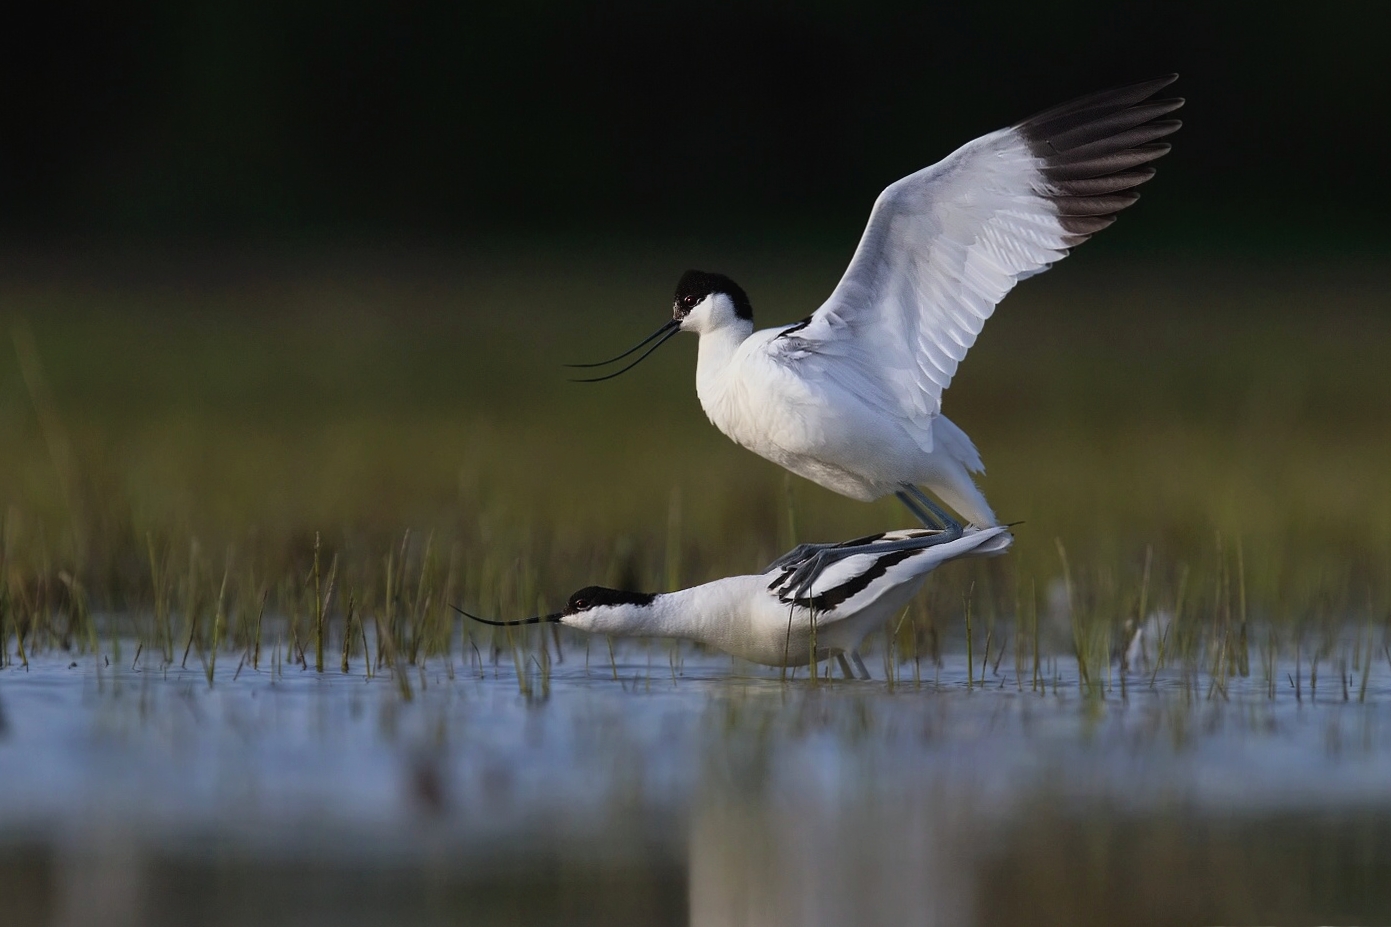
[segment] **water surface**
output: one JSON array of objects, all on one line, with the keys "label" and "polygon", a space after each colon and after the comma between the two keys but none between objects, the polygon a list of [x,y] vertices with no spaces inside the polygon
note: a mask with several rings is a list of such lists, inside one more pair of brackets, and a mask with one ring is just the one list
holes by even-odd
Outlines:
[{"label": "water surface", "polygon": [[1064,661],[1047,667],[1042,687],[1005,661],[993,671],[951,654],[938,666],[901,664],[895,685],[884,682],[882,656],[868,659],[880,682],[809,681],[662,644],[617,649],[573,643],[545,677],[533,662],[520,685],[513,660],[435,661],[401,675],[324,672],[263,660],[256,670],[223,655],[211,686],[204,668],[144,661],[52,652],[0,672],[0,888],[21,923],[456,923],[652,923],[745,924],[1298,922],[1391,920],[1391,672],[1383,656],[1367,672],[1322,668],[1311,690],[1308,665],[1277,665],[1274,698],[1262,671],[1219,681],[1172,671],[1112,675],[1088,692]]}]

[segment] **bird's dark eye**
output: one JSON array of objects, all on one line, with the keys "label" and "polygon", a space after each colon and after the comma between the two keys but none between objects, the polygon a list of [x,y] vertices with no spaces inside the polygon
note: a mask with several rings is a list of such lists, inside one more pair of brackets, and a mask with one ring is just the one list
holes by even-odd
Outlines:
[{"label": "bird's dark eye", "polygon": [[682,298],[682,303],[687,306],[693,306],[696,302],[696,297],[693,295],[687,295]]},{"label": "bird's dark eye", "polygon": [[587,608],[588,602],[584,599],[577,599],[574,603],[574,608],[577,610],[582,610]]}]

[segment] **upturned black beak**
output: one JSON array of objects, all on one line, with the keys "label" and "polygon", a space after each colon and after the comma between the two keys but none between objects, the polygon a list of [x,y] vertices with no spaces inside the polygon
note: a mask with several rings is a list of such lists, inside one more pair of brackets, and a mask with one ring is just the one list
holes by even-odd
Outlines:
[{"label": "upturned black beak", "polygon": [[599,382],[613,378],[633,368],[653,352],[680,329],[680,321],[674,317],[636,345],[621,354],[602,362],[564,365],[571,368],[591,368],[602,367],[623,359],[634,353],[656,339],[655,344],[629,364],[615,372],[602,376],[586,378],[572,378],[572,382]]},{"label": "upturned black beak", "polygon": [[525,625],[543,623],[560,623],[563,613],[553,613],[548,615],[512,620],[493,620],[480,617],[467,612],[457,606],[451,605],[452,609],[464,616],[480,623],[487,625],[499,627]]}]

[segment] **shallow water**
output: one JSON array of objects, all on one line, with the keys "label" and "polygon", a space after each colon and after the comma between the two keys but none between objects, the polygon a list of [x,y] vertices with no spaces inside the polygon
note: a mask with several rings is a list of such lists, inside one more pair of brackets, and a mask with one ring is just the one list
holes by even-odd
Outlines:
[{"label": "shallow water", "polygon": [[1109,687],[1086,695],[1064,660],[1040,693],[1007,662],[970,687],[964,654],[946,656],[942,666],[898,667],[899,683],[781,681],[778,673],[663,645],[608,650],[571,643],[546,680],[530,665],[531,697],[521,694],[513,663],[434,663],[401,676],[317,673],[293,665],[253,670],[223,656],[212,687],[201,669],[123,661],[50,652],[0,672],[0,885],[9,923],[457,923],[695,923],[700,924],[1326,922],[1391,920],[1391,672],[1384,657],[1343,686],[1335,668],[1323,667],[1314,691],[1304,664],[1296,700],[1293,664],[1277,666],[1274,699],[1260,670],[1218,686],[1177,673],[1111,675]]}]

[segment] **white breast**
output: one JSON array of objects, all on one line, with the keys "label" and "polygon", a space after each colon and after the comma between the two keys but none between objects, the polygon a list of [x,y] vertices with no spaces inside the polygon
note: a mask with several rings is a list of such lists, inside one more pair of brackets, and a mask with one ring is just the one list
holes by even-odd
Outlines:
[{"label": "white breast", "polygon": [[697,372],[697,394],[710,421],[738,444],[795,473],[845,496],[868,502],[896,489],[898,483],[926,470],[923,461],[926,454],[900,423],[865,406],[862,399],[829,380],[805,378],[795,369],[770,359],[763,347],[778,334],[778,330],[764,330],[747,338],[724,366]]}]

